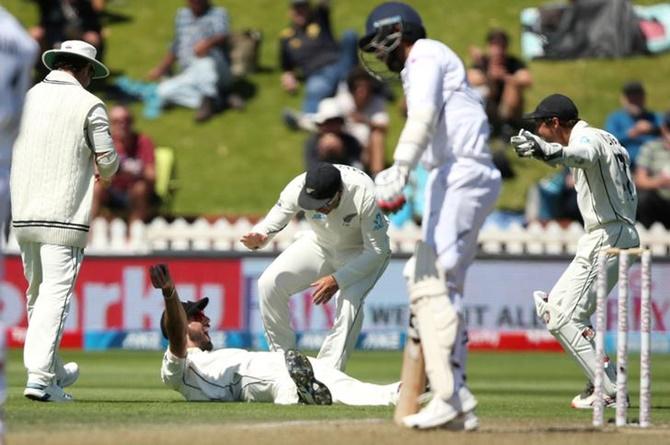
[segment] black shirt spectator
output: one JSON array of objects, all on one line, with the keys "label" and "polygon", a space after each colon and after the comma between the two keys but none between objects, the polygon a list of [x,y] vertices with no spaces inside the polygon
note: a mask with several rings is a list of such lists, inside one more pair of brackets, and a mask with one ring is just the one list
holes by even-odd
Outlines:
[{"label": "black shirt spectator", "polygon": [[[497,108],[501,102],[503,92],[505,84],[504,79],[493,79],[491,91],[487,103],[487,108],[496,107],[491,110],[487,110],[488,115],[497,113]],[[507,54],[504,60],[503,65],[507,73],[511,75],[522,69],[526,69],[526,64],[520,59],[512,55]],[[472,67],[486,73],[489,69],[490,57],[487,55],[483,55],[480,60],[474,62]]]},{"label": "black shirt spectator", "polygon": [[[338,62],[340,51],[339,46],[332,33],[329,15],[329,7],[325,4],[319,4],[312,8],[305,26],[299,26],[294,23],[282,31],[280,41],[280,62],[282,71],[299,71],[302,76],[306,78],[320,68]],[[300,5],[308,2],[296,2]],[[302,7],[295,4],[294,7]]]}]

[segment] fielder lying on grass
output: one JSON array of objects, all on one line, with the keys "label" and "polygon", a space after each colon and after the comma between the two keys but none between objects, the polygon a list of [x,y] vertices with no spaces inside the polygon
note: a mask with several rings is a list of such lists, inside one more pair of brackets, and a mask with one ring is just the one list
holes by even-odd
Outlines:
[{"label": "fielder lying on grass", "polygon": [[203,311],[209,302],[207,298],[194,302],[181,302],[166,265],[150,266],[150,274],[153,286],[162,290],[166,306],[161,319],[161,329],[169,344],[162,363],[161,376],[164,383],[184,396],[187,401],[258,402],[272,402],[276,404],[296,404],[300,402],[308,404],[327,405],[334,403],[350,405],[393,405],[397,398],[399,384],[377,385],[359,381],[317,359],[309,358],[296,350],[288,350],[284,352],[252,352],[241,349],[226,348],[213,351],[213,346],[208,332],[210,320]]}]

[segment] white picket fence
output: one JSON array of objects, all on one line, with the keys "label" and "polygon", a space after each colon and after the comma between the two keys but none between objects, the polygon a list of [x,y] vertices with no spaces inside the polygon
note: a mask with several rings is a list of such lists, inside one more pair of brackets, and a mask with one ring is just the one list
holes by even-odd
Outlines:
[{"label": "white picket fence", "polygon": [[[147,224],[136,222],[128,226],[123,220],[117,219],[109,222],[101,217],[92,222],[87,253],[101,255],[127,255],[148,254],[159,251],[190,252],[214,251],[219,252],[247,252],[246,248],[239,242],[240,237],[249,231],[253,224],[244,217],[232,222],[223,218],[211,223],[203,218],[190,223],[180,218],[170,223],[160,217]],[[575,253],[578,239],[584,232],[580,224],[575,223],[564,229],[559,224],[552,222],[544,226],[535,223],[525,227],[513,225],[505,229],[490,227],[481,231],[479,239],[481,253],[489,254],[532,255],[569,255]],[[648,229],[638,226],[643,246],[650,248],[654,256],[667,256],[670,252],[670,232],[659,223]],[[389,230],[393,251],[397,253],[411,253],[421,234],[420,227],[408,223],[401,229],[393,227]],[[263,251],[279,253],[309,228],[307,222],[291,222]],[[18,245],[12,232],[4,248],[6,253],[19,253]]]}]

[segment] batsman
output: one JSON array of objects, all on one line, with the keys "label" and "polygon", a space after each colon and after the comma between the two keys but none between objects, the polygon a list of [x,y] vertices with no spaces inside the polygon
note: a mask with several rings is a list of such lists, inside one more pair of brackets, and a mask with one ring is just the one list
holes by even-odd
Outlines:
[{"label": "batsman", "polygon": [[[442,43],[428,38],[420,16],[411,6],[400,2],[387,2],[376,7],[367,18],[365,34],[359,42],[361,61],[371,73],[380,77],[400,75],[407,103],[408,115],[394,153],[394,164],[375,177],[378,207],[390,212],[400,209],[404,202],[403,190],[410,172],[420,161],[430,172],[425,191],[425,206],[422,225],[422,237],[404,271],[410,300],[410,328],[401,377],[403,384],[395,420],[404,426],[422,429],[454,426],[468,430],[476,429],[479,421],[474,413],[477,401],[466,385],[467,332],[462,313],[462,302],[466,271],[476,255],[478,231],[497,200],[501,182],[500,174],[493,164],[488,144],[489,124],[480,98],[467,83],[464,64],[452,50]],[[426,388],[426,375],[433,399],[419,411],[418,397]]]}]

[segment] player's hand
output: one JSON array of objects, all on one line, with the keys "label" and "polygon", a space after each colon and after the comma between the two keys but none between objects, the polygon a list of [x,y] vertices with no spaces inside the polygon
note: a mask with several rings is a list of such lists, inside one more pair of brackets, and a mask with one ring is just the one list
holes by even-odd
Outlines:
[{"label": "player's hand", "polygon": [[382,211],[386,213],[393,213],[401,209],[405,202],[405,198],[403,191],[407,181],[409,173],[408,168],[394,163],[390,168],[381,171],[375,178],[375,193],[377,204]]},{"label": "player's hand", "polygon": [[328,275],[328,276],[321,278],[315,282],[310,285],[316,287],[313,293],[313,303],[317,305],[327,303],[339,289],[339,286],[333,275]]},{"label": "player's hand", "polygon": [[268,238],[267,235],[255,232],[251,232],[242,236],[240,242],[246,247],[251,250],[256,250],[264,246]]},{"label": "player's hand", "polygon": [[520,133],[534,144],[533,155],[534,156],[546,162],[561,157],[563,152],[563,148],[561,144],[547,142],[538,136],[526,130],[522,129]]},{"label": "player's hand", "polygon": [[150,266],[149,273],[150,271],[150,276],[153,287],[164,291],[170,291],[174,288],[174,284],[170,275],[167,265],[163,264],[158,264],[156,265]]},{"label": "player's hand", "polygon": [[518,135],[512,137],[510,141],[518,156],[523,157],[535,157],[544,161],[550,161],[561,156],[562,154],[562,146],[559,144],[549,143],[545,141],[538,136],[526,130],[522,129]]},{"label": "player's hand", "polygon": [[520,130],[519,134],[511,137],[510,142],[519,157],[530,157],[534,155],[534,151],[536,148],[535,141],[531,139],[524,135],[524,130]]}]

